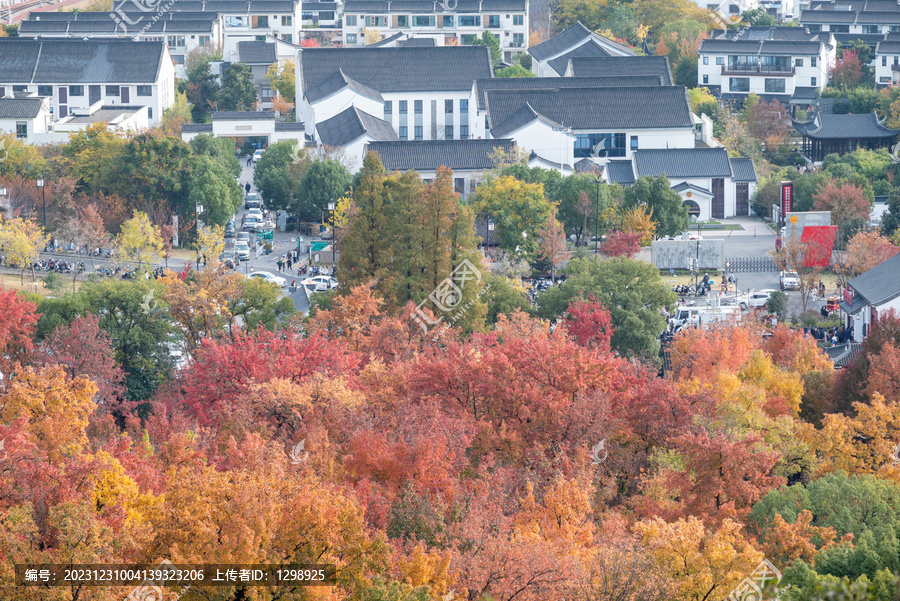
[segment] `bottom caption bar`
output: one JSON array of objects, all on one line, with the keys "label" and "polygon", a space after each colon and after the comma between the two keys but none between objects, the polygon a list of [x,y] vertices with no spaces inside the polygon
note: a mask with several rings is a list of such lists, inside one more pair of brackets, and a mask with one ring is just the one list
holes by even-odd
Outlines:
[{"label": "bottom caption bar", "polygon": [[245,565],[223,564],[179,565],[165,561],[156,565],[90,564],[63,565],[55,564],[16,565],[16,586],[132,586],[150,583],[159,586],[327,586],[336,584],[336,568],[335,564]]}]

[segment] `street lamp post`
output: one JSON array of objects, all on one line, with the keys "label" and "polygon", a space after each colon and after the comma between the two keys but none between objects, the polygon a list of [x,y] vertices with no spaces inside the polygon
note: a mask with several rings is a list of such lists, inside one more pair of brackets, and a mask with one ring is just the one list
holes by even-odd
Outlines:
[{"label": "street lamp post", "polygon": [[601,190],[602,179],[598,177],[596,180],[592,181],[598,185],[596,205],[595,208],[595,255],[597,255],[599,250],[599,213]]},{"label": "street lamp post", "polygon": [[334,276],[335,266],[336,239],[335,232],[335,205],[334,198],[332,195],[331,200],[327,206],[330,214],[332,227],[332,277]]},{"label": "street lamp post", "polygon": [[42,194],[43,218],[43,227],[46,231],[46,211],[45,192],[45,188],[44,171],[42,168],[42,174],[40,178],[36,180],[37,187],[41,188]]}]

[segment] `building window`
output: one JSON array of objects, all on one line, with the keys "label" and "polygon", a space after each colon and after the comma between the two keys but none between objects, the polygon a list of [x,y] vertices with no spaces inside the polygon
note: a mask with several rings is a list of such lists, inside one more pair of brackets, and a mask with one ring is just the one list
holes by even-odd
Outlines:
[{"label": "building window", "polygon": [[408,27],[408,15],[398,15],[397,18],[398,27]]},{"label": "building window", "polygon": [[107,85],[105,90],[106,96],[110,96],[117,97],[120,95],[120,91],[119,86],[113,85]]},{"label": "building window", "polygon": [[517,47],[519,48],[524,47],[524,34],[520,33],[513,33],[513,47]]},{"label": "building window", "polygon": [[292,34],[282,34],[282,40],[289,43],[292,43]]},{"label": "building window", "polygon": [[460,34],[460,43],[463,45],[472,45],[478,37],[477,35],[473,34]]},{"label": "building window", "polygon": [[252,16],[251,20],[252,24],[252,28],[261,29],[269,29],[269,18],[266,14],[265,16]]},{"label": "building window", "polygon": [[708,65],[709,63],[709,57],[705,55],[702,58],[702,64],[704,65]]},{"label": "building window", "polygon": [[816,67],[817,65],[817,57],[811,57],[811,67]]},{"label": "building window", "polygon": [[799,59],[795,59],[795,67],[802,67],[804,66],[804,62],[802,58],[797,58]]},{"label": "building window", "polygon": [[616,133],[614,134],[579,134],[576,136],[574,157],[578,158],[595,157],[623,157],[626,155],[625,142],[626,140],[625,133]]},{"label": "building window", "polygon": [[292,24],[292,16],[288,15],[283,15],[285,16],[281,16],[281,25],[284,26],[291,26]]},{"label": "building window", "polygon": [[703,76],[703,82],[704,84],[708,84],[709,82],[709,75],[705,74]]},{"label": "building window", "polygon": [[459,194],[463,194],[465,191],[465,179],[457,177],[458,178],[454,178],[454,191]]},{"label": "building window", "polygon": [[69,97],[80,97],[84,96],[84,85],[69,85]]},{"label": "building window", "polygon": [[884,68],[885,67],[887,66],[887,57],[882,55],[881,60],[882,58],[881,63]]},{"label": "building window", "polygon": [[49,85],[38,85],[38,95],[45,97],[53,97],[53,87]]},{"label": "building window", "polygon": [[407,113],[407,102],[406,100],[402,100],[398,102],[398,113],[401,115],[406,115]]},{"label": "building window", "polygon": [[414,132],[415,140],[423,140],[423,126],[418,125],[414,127]]},{"label": "building window", "polygon": [[837,25],[833,24],[829,27],[831,31],[837,33],[849,33],[849,25]]},{"label": "building window", "polygon": [[866,25],[863,29],[863,33],[872,34],[877,34],[881,33],[881,27],[878,25]]},{"label": "building window", "polygon": [[27,138],[28,134],[27,126],[27,122],[23,121],[16,121],[16,132],[17,138]]},{"label": "building window", "polygon": [[348,46],[349,45],[355,45],[357,42],[357,34],[347,34],[346,38]]},{"label": "building window", "polygon": [[723,56],[719,56],[715,58],[715,64],[720,66],[724,65],[724,58]]},{"label": "building window", "polygon": [[477,26],[480,27],[481,23],[481,17],[476,15],[460,15],[458,18],[458,22],[460,27],[473,27]]},{"label": "building window", "polygon": [[153,111],[152,107],[148,107],[148,119],[153,119]]},{"label": "building window", "polygon": [[423,113],[423,101],[421,100],[415,100],[414,103],[414,113],[418,115],[424,114]]},{"label": "building window", "polygon": [[813,87],[817,87],[817,78],[815,77],[811,77],[811,81],[810,85]]},{"label": "building window", "polygon": [[785,93],[785,78],[766,78],[764,82],[765,88],[765,93]]},{"label": "building window", "polygon": [[630,147],[631,151],[635,151],[638,150],[638,136],[631,136],[630,139]]},{"label": "building window", "polygon": [[177,47],[185,47],[185,36],[168,36],[168,47],[172,48]]},{"label": "building window", "polygon": [[346,25],[349,26],[356,26],[357,24],[357,16],[355,15],[347,15],[345,18]]},{"label": "building window", "polygon": [[454,102],[452,99],[448,99],[446,100],[445,101],[445,114],[452,114],[454,111]]},{"label": "building window", "polygon": [[750,81],[749,78],[745,78],[731,77],[729,83],[729,90],[733,92],[749,92],[749,85]]},{"label": "building window", "polygon": [[729,6],[729,14],[733,15],[737,15],[740,11],[738,6],[733,4]]},{"label": "building window", "polygon": [[486,18],[488,19],[487,24],[487,28],[500,28],[500,15],[490,15]]},{"label": "building window", "polygon": [[445,127],[445,139],[448,140],[452,140],[453,138],[454,133],[454,129],[452,125],[448,125],[446,126]]},{"label": "building window", "polygon": [[149,85],[138,85],[136,92],[137,96],[152,96],[152,87]]},{"label": "building window", "polygon": [[389,121],[391,120],[392,112],[392,101],[385,101],[384,106],[384,120]]},{"label": "building window", "polygon": [[468,113],[468,99],[460,99],[460,112],[463,113]]},{"label": "building window", "polygon": [[13,92],[24,93],[28,91],[28,86],[26,85],[13,85]]},{"label": "building window", "polygon": [[366,20],[366,26],[371,27],[387,27],[387,16],[367,16],[365,20]]},{"label": "building window", "polygon": [[413,27],[434,27],[435,23],[435,19],[433,15],[431,16],[413,16]]},{"label": "building window", "polygon": [[184,55],[171,55],[172,60],[173,64],[178,65],[183,65],[185,60],[185,59]]},{"label": "building window", "polygon": [[204,47],[210,45],[210,36],[202,35],[198,37],[199,45]]},{"label": "building window", "polygon": [[516,26],[520,26],[524,25],[524,15],[519,14],[517,15],[513,15],[513,25]]},{"label": "building window", "polygon": [[454,25],[454,19],[452,15],[444,15],[442,19],[443,27],[448,28],[452,28]]},{"label": "building window", "polygon": [[407,126],[400,126],[399,128],[399,132],[398,136],[400,140],[408,140],[408,130]]},{"label": "building window", "polygon": [[460,129],[460,136],[459,136],[461,140],[466,140],[469,138],[468,125],[464,124],[461,124]]}]

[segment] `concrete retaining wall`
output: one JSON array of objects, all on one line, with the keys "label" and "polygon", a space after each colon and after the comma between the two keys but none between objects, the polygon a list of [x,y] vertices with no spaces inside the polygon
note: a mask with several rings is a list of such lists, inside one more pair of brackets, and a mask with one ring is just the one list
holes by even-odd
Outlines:
[{"label": "concrete retaining wall", "polygon": [[[698,256],[698,242],[686,240],[660,240],[652,242],[651,248],[652,264],[661,269],[690,269],[691,261]],[[700,269],[711,269],[720,270],[724,269],[724,240],[719,239],[715,240],[699,240],[699,259]]]}]

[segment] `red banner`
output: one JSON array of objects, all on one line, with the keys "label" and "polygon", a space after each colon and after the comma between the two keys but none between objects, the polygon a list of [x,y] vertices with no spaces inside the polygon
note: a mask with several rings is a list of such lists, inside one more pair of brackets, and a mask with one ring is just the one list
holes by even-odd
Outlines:
[{"label": "red banner", "polygon": [[846,303],[850,305],[852,305],[853,301],[853,294],[851,289],[847,288],[846,288],[843,293],[843,298]]},{"label": "red banner", "polygon": [[804,258],[804,267],[811,267],[815,266],[828,267],[831,262],[831,257],[836,236],[837,230],[837,226],[806,226],[803,230],[800,241],[808,246]]},{"label": "red banner", "polygon": [[792,212],[792,198],[793,182],[789,181],[783,181],[781,184],[781,204],[783,219],[787,219],[787,213]]}]

